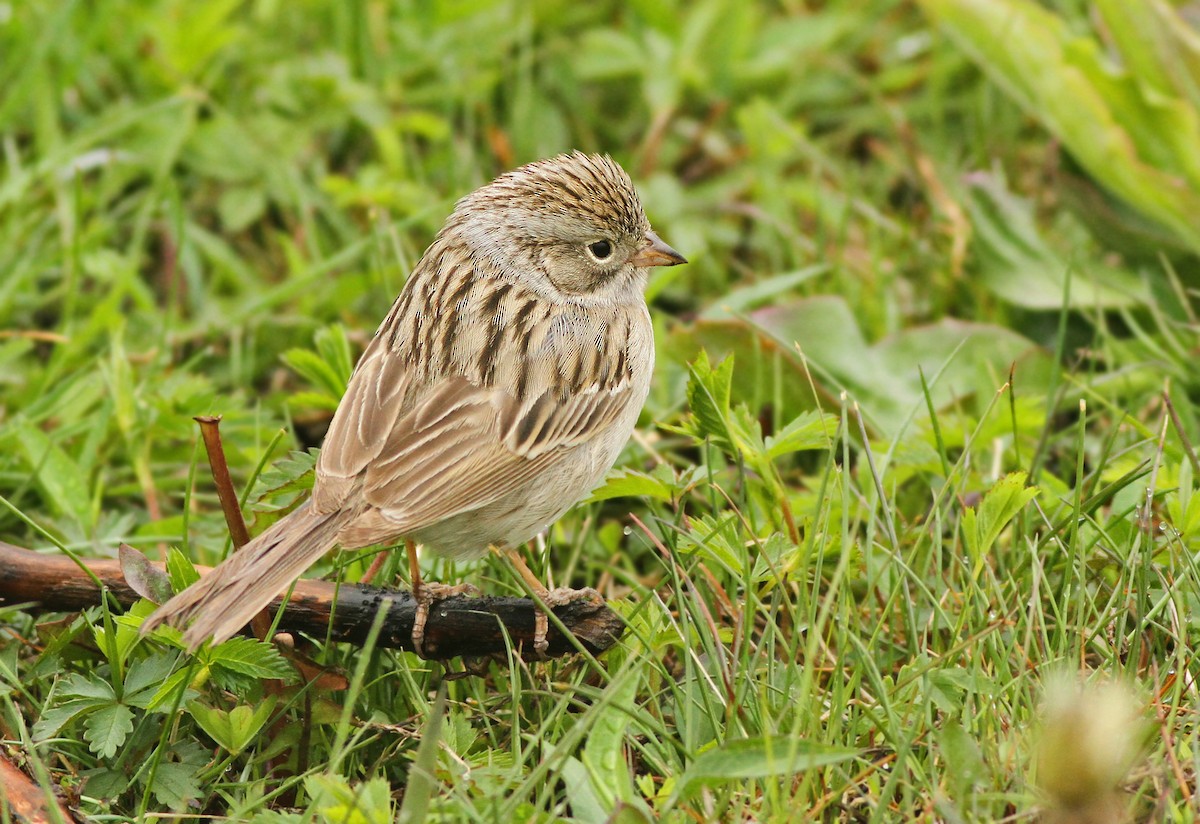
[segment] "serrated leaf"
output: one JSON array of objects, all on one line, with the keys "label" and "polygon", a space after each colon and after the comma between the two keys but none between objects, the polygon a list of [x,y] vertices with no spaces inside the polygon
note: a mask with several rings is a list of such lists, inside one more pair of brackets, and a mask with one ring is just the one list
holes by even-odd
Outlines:
[{"label": "serrated leaf", "polygon": [[201,796],[199,781],[200,771],[209,761],[209,753],[195,742],[181,742],[172,747],[168,754],[168,758],[160,762],[154,775],[154,782],[150,788],[156,799],[174,811],[183,811],[187,809],[190,802]]},{"label": "serrated leaf", "polygon": [[828,448],[839,427],[839,419],[834,415],[814,410],[801,414],[787,424],[774,435],[765,439],[766,456],[773,458],[799,451]]},{"label": "serrated leaf", "polygon": [[301,495],[312,489],[315,477],[315,467],[319,452],[315,447],[305,452],[295,451],[275,463],[261,474],[255,489],[255,508],[257,512],[256,527],[264,526],[264,518],[271,522],[276,519],[268,516],[277,512],[282,512],[294,507]]},{"label": "serrated leaf", "polygon": [[208,662],[213,668],[223,668],[239,675],[260,679],[274,678],[291,680],[295,673],[288,663],[272,645],[251,638],[235,637],[218,645],[211,650]]},{"label": "serrated leaf", "polygon": [[334,375],[336,380],[327,387],[334,394],[340,397],[344,394],[354,369],[355,362],[345,328],[339,323],[318,330],[315,336],[315,343],[317,350]]},{"label": "serrated leaf", "polygon": [[630,469],[626,469],[612,473],[603,485],[592,492],[588,500],[593,502],[625,497],[643,496],[662,501],[670,501],[673,496],[672,488],[658,478],[646,473]]},{"label": "serrated leaf", "polygon": [[964,511],[964,532],[969,555],[973,561],[979,562],[991,549],[996,540],[1007,525],[1039,492],[1036,486],[1026,487],[1027,473],[1015,472],[1002,477],[985,495],[976,509]]},{"label": "serrated leaf", "polygon": [[112,758],[133,729],[133,712],[127,706],[117,703],[96,710],[86,717],[84,738],[89,742],[90,750],[103,758]]},{"label": "serrated leaf", "polygon": [[735,443],[729,428],[730,401],[734,359],[727,356],[715,369],[711,366],[706,352],[702,349],[690,368],[690,376],[687,388],[687,397],[691,415],[690,426],[691,434],[699,440],[710,438],[722,445],[732,447]]},{"label": "serrated leaf", "polygon": [[64,702],[44,711],[32,727],[32,736],[34,741],[43,741],[53,737],[66,725],[81,715],[107,703],[99,702],[95,699],[76,699]]},{"label": "serrated leaf", "polygon": [[316,400],[318,405],[324,408],[334,409],[344,393],[353,369],[350,347],[343,327],[337,325],[319,330],[315,337],[316,351],[297,348],[291,349],[284,353],[282,358],[286,364],[316,387],[315,391],[305,392],[305,397]]},{"label": "serrated leaf", "polygon": [[85,675],[78,673],[71,673],[64,677],[58,684],[57,693],[61,696],[69,698],[81,698],[105,702],[115,700],[115,692],[111,684],[95,675]]},{"label": "serrated leaf", "polygon": [[[189,676],[194,677],[196,684],[201,683],[207,676],[208,670],[205,666],[198,672],[191,672],[186,668],[175,671],[156,691],[146,704],[147,711],[164,712],[174,706],[176,697],[181,689],[185,690],[181,702],[185,702],[192,699],[198,694],[189,686],[185,688],[186,681]],[[174,634],[174,645],[182,649],[182,633],[174,627],[160,627],[154,634]]]},{"label": "serrated leaf", "polygon": [[114,798],[126,790],[129,784],[129,776],[121,770],[103,767],[92,770],[85,771],[81,774],[86,778],[85,789],[86,794],[95,798]]},{"label": "serrated leaf", "polygon": [[328,388],[337,383],[337,376],[334,370],[316,353],[309,350],[296,348],[289,350],[282,355],[282,359],[289,368],[298,373],[311,383],[320,387],[322,391],[310,390],[308,394],[322,398],[322,406],[331,400],[335,407],[340,394],[335,396]]},{"label": "serrated leaf", "polygon": [[700,516],[694,519],[689,530],[681,535],[678,547],[679,554],[696,554],[708,561],[719,564],[731,572],[735,578],[740,578],[744,571],[745,549],[738,540],[735,525],[736,515],[730,514],[719,518],[708,515]]},{"label": "serrated leaf", "polygon": [[174,591],[179,592],[199,580],[200,576],[190,559],[174,546],[168,550],[166,569]]}]

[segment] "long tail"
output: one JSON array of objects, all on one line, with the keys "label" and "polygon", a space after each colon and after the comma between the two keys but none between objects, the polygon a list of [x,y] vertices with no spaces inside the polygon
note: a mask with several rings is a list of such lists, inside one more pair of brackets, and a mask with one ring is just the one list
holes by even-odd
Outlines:
[{"label": "long tail", "polygon": [[353,511],[341,510],[328,514],[314,513],[309,503],[305,503],[233,554],[195,583],[166,602],[143,623],[141,631],[144,635],[163,623],[178,626],[190,624],[182,639],[189,650],[195,650],[206,638],[218,643],[234,635],[296,578],[335,545],[337,533],[353,518]]}]

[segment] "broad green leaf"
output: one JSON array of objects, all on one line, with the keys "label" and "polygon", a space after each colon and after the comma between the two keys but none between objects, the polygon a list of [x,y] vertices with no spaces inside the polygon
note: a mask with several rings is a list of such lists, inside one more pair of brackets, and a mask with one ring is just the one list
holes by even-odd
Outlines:
[{"label": "broad green leaf", "polygon": [[85,721],[85,739],[89,742],[90,750],[105,759],[112,758],[123,744],[133,728],[133,711],[124,705],[114,703],[96,710],[88,715]]},{"label": "broad green leaf", "polygon": [[[1200,213],[1200,113],[1193,102],[1163,92],[1160,77],[1151,69],[1146,83],[1109,59],[1096,40],[1076,34],[1058,17],[1031,0],[919,0],[926,12],[992,79],[1057,136],[1083,168],[1110,191],[1170,229],[1194,251],[1200,251],[1200,227],[1194,217]],[[1180,18],[1175,23],[1182,31],[1187,25]],[[1143,59],[1135,59],[1134,66],[1145,68]]]},{"label": "broad green leaf", "polygon": [[[1089,309],[1132,307],[1148,300],[1147,288],[1142,281],[1123,270],[1097,265],[1082,267],[1059,255],[1044,239],[1034,219],[1033,204],[1014,195],[1002,179],[994,175],[981,173],[971,176],[966,203],[980,256],[982,280],[993,293],[1012,304],[1034,309],[1059,309],[1066,297],[1070,308]],[[1068,273],[1071,277],[1069,296],[1065,288]]]},{"label": "broad green leaf", "polygon": [[92,505],[86,482],[86,476],[72,458],[46,434],[36,427],[21,423],[10,424],[9,436],[2,441],[7,450],[16,452],[22,456],[29,471],[53,508],[58,512],[71,518],[82,527],[86,527],[92,523]]},{"label": "broad green leaf", "polygon": [[[873,425],[886,437],[904,422],[913,409],[925,407],[919,367],[929,376],[935,409],[975,394],[990,400],[1013,365],[1027,393],[1044,386],[1055,365],[1037,345],[1017,333],[1004,327],[945,319],[933,324],[906,329],[872,344],[867,342],[847,302],[842,297],[824,296],[759,310],[750,315],[749,322],[698,324],[673,344],[710,348],[715,352],[754,356],[755,339],[765,335],[786,351],[796,352],[795,363],[781,381],[784,406],[812,407],[811,395],[802,391],[809,381],[799,362],[802,356],[819,394],[836,399],[843,389],[859,402]],[[733,374],[732,396],[743,397],[751,394],[740,371]]]},{"label": "broad green leaf", "polygon": [[[207,667],[201,668],[196,672],[192,672],[186,667],[171,674],[154,692],[149,701],[144,702],[147,710],[152,711],[165,712],[174,706],[180,690],[185,690],[180,703],[191,700],[198,694],[186,682],[191,675],[197,681],[203,681],[207,676],[208,671]],[[161,627],[155,631],[155,635],[168,635],[173,636],[173,643],[182,649],[181,631],[173,627]]]},{"label": "broad green leaf", "polygon": [[94,710],[98,707],[107,705],[112,701],[111,697],[106,700],[87,698],[76,699],[64,702],[44,711],[34,724],[32,730],[33,741],[43,741],[56,736],[63,727],[84,713]]},{"label": "broad green leaf", "polygon": [[251,638],[235,637],[223,642],[212,649],[209,659],[210,666],[223,668],[239,675],[262,679],[268,678],[289,679],[294,677],[294,670],[272,645]]},{"label": "broad green leaf", "polygon": [[640,659],[635,657],[625,665],[629,669],[613,681],[605,704],[591,725],[580,757],[589,774],[592,791],[610,810],[618,803],[634,803],[640,801],[631,779],[632,771],[625,759],[625,746],[629,723],[629,707],[636,706],[638,691],[641,685]]},{"label": "broad green leaf", "polygon": [[850,760],[858,756],[859,750],[822,744],[780,736],[750,738],[727,742],[701,753],[688,765],[675,790],[677,797],[687,798],[702,787],[746,780],[777,778]]},{"label": "broad green leaf", "polygon": [[349,342],[343,326],[335,325],[321,330],[316,334],[314,342],[317,351],[295,348],[284,353],[282,358],[287,365],[315,386],[315,391],[306,392],[292,399],[292,406],[302,405],[299,398],[303,397],[305,403],[330,410],[335,409],[345,391],[353,369],[353,361]]},{"label": "broad green leaf", "polygon": [[176,811],[182,811],[188,808],[189,803],[201,796],[199,781],[201,769],[210,761],[209,752],[194,741],[186,741],[175,744],[169,752],[167,758],[159,763],[155,772],[154,781],[150,788],[157,801]]},{"label": "broad green leaf", "polygon": [[129,705],[142,708],[147,708],[154,695],[170,676],[174,663],[175,656],[160,652],[138,658],[131,662],[126,672],[124,687],[124,700]]},{"label": "broad green leaf", "polygon": [[77,673],[73,673],[64,677],[59,683],[57,691],[60,696],[71,698],[82,698],[105,702],[115,700],[115,693],[111,684],[95,675],[90,676]]},{"label": "broad green leaf", "polygon": [[232,754],[240,754],[256,736],[269,718],[277,702],[273,696],[257,704],[254,708],[244,704],[239,705],[228,711],[213,707],[209,707],[195,700],[188,704],[188,711],[207,734],[219,745]]}]

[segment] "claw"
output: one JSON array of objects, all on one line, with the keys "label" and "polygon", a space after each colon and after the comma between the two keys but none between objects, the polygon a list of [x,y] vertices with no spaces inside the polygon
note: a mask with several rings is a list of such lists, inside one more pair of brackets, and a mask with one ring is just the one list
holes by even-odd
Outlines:
[{"label": "claw", "polygon": [[[594,605],[602,605],[604,601],[603,597],[593,588],[574,589],[563,587],[559,587],[552,590],[544,590],[537,594],[548,610],[580,601],[586,601]],[[544,661],[547,657],[548,643],[548,613],[539,608],[535,612],[534,651],[538,658]]]},{"label": "claw", "polygon": [[431,656],[425,646],[425,629],[431,607],[437,602],[464,594],[479,595],[480,591],[474,586],[470,584],[449,585],[423,581],[414,593],[416,608],[411,638],[414,650],[420,658],[429,660]]}]

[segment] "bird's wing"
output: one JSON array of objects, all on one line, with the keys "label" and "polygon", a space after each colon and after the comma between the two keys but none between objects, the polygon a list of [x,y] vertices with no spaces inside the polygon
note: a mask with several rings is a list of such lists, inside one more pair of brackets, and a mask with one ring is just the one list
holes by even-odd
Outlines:
[{"label": "bird's wing", "polygon": [[377,336],[360,361],[327,434],[318,465],[318,479],[313,505],[325,512],[351,504],[352,497],[361,495],[360,502],[380,511],[398,534],[419,529],[451,516],[484,506],[521,486],[562,459],[569,450],[603,433],[631,403],[640,403],[628,378],[587,385],[565,395],[549,387],[520,403],[506,386],[480,386],[465,377],[444,378],[431,386],[417,386],[403,359],[388,351]]},{"label": "bird's wing", "polygon": [[545,393],[522,404],[500,387],[480,387],[461,377],[442,381],[409,412],[397,420],[378,459],[365,469],[364,490],[365,499],[403,532],[419,529],[460,513],[471,511],[505,496],[551,468],[574,448],[596,437],[615,422],[629,403],[636,402],[628,382],[611,388],[590,387],[566,398]]}]

